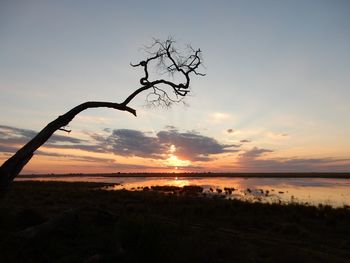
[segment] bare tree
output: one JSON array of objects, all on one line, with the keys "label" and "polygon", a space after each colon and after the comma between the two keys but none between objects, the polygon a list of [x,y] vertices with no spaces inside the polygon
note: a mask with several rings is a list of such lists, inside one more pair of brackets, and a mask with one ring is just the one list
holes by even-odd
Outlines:
[{"label": "bare tree", "polygon": [[[149,91],[146,100],[149,105],[160,106],[158,105],[169,106],[173,103],[181,101],[190,92],[190,75],[196,75],[205,76],[197,71],[202,64],[201,49],[195,50],[191,46],[187,46],[181,53],[175,47],[175,41],[169,37],[166,41],[162,41],[155,38],[152,45],[144,48],[149,57],[137,64],[131,64],[132,67],[143,67],[144,75],[140,80],[141,87],[138,88],[121,103],[93,101],[83,103],[75,107],[51,122],[44,128],[32,139],[5,162],[0,168],[0,191],[3,192],[7,189],[16,176],[20,173],[23,168],[31,159],[37,149],[41,146],[58,130],[69,132],[65,127],[73,120],[75,116],[86,109],[93,108],[105,107],[128,112],[136,116],[136,110],[127,105],[140,93],[144,91]],[[152,66],[156,70],[158,78],[151,80],[149,70]],[[165,74],[172,76],[171,78],[161,76]]]}]

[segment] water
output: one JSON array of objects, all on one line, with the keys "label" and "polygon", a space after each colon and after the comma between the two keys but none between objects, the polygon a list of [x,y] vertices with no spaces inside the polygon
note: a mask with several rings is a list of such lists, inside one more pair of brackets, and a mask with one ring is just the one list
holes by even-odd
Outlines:
[{"label": "water", "polygon": [[[209,196],[221,196],[224,198],[237,199],[255,202],[284,203],[299,203],[309,205],[317,205],[321,204],[336,207],[350,206],[350,179],[312,178],[255,178],[209,177],[172,177],[114,177],[92,176],[56,177],[52,176],[48,177],[22,178],[15,179],[18,181],[28,180],[41,181],[57,181],[80,182],[102,182],[116,184],[108,188],[108,190],[118,190],[122,189],[133,190],[141,190],[145,187],[158,186],[176,186],[181,187],[191,185],[201,186],[205,194]],[[224,188],[231,188],[232,192],[227,190],[225,194]]]}]

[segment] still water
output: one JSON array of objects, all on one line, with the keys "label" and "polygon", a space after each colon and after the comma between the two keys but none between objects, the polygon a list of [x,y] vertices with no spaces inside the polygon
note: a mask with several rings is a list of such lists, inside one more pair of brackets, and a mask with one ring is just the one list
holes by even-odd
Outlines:
[{"label": "still water", "polygon": [[79,177],[75,176],[73,177],[49,177],[19,178],[15,180],[56,181],[81,182],[97,182],[112,183],[116,185],[106,188],[109,190],[118,190],[122,189],[133,190],[141,190],[146,187],[159,186],[176,186],[180,187],[192,185],[200,186],[204,189],[203,192],[206,196],[219,196],[223,198],[244,200],[248,201],[257,202],[282,203],[286,204],[291,203],[300,203],[308,205],[317,205],[321,204],[336,207],[350,206],[350,179],[312,178],[243,178],[221,177],[204,178],[202,177],[140,177],[114,177],[92,176],[83,176]]}]

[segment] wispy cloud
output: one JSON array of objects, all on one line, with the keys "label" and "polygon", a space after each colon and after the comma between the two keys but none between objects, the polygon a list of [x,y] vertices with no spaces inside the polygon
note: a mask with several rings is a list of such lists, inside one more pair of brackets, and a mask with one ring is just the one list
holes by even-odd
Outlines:
[{"label": "wispy cloud", "polygon": [[64,158],[77,161],[91,162],[98,163],[105,163],[114,164],[115,160],[111,158],[94,157],[90,156],[76,155],[69,154],[55,153],[44,151],[39,150],[35,152],[37,155],[55,157]]},{"label": "wispy cloud", "polygon": [[[26,143],[36,135],[37,133],[36,131],[27,129],[23,129],[9,126],[1,125],[0,126],[0,132],[1,136],[0,139],[0,143],[5,143],[22,144]],[[56,134],[52,135],[48,142],[48,144],[59,143],[71,143],[76,144],[81,143],[87,141],[76,138],[67,136],[55,135]]]},{"label": "wispy cloud", "polygon": [[240,154],[240,157],[244,159],[254,159],[263,155],[266,153],[273,152],[273,151],[269,149],[264,149],[255,147],[250,150],[245,151],[244,153]]},{"label": "wispy cloud", "polygon": [[238,168],[241,170],[253,172],[346,172],[350,171],[350,159],[338,158],[296,158],[298,157],[290,158],[272,158],[268,156],[269,153],[274,152],[273,150],[254,147],[253,149],[247,150],[239,155],[236,168]]},{"label": "wispy cloud", "polygon": [[76,118],[76,120],[81,122],[84,123],[94,123],[103,124],[110,124],[112,121],[110,119],[102,117],[91,116],[85,115],[78,115]]},{"label": "wispy cloud", "polygon": [[291,136],[287,133],[281,133],[269,132],[265,135],[269,138],[275,140],[283,140],[291,138],[289,137]]},{"label": "wispy cloud", "polygon": [[0,152],[7,153],[13,153],[17,151],[18,149],[15,147],[7,145],[1,145],[0,143]]},{"label": "wispy cloud", "polygon": [[212,112],[214,113],[210,113],[209,116],[210,121],[216,123],[220,123],[225,122],[232,119],[232,115],[228,113],[224,112]]}]

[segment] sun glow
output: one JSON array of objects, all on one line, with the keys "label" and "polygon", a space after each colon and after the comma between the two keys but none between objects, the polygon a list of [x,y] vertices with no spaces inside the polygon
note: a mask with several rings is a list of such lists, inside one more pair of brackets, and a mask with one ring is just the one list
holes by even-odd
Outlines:
[{"label": "sun glow", "polygon": [[175,167],[175,169],[179,169],[177,168],[180,167],[188,166],[192,163],[191,162],[187,160],[183,160],[179,159],[176,155],[171,154],[166,160],[167,165]]},{"label": "sun glow", "polygon": [[171,154],[175,152],[176,150],[176,146],[175,145],[171,145],[169,150],[169,154],[170,152]]},{"label": "sun glow", "polygon": [[175,170],[178,170],[180,166],[181,167],[189,166],[192,163],[188,160],[182,160],[177,157],[174,153],[176,152],[176,147],[175,145],[171,145],[169,151],[169,156],[165,161],[168,166],[174,167]]}]

